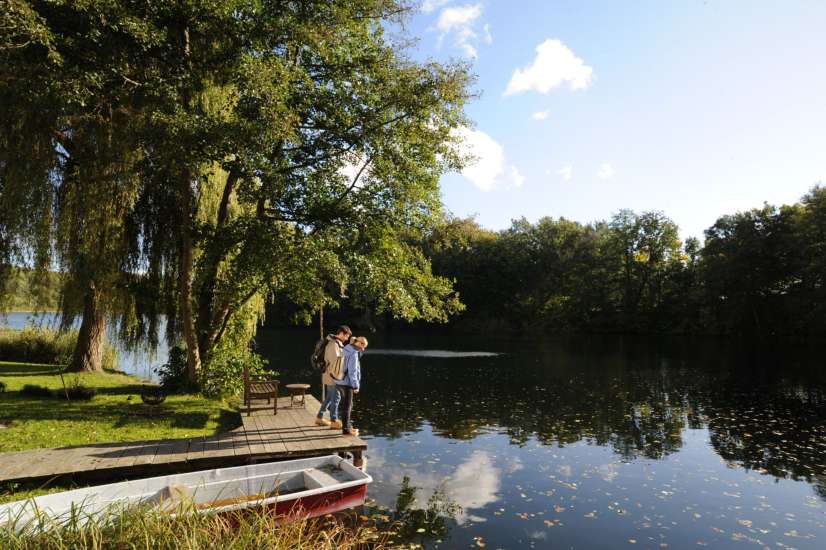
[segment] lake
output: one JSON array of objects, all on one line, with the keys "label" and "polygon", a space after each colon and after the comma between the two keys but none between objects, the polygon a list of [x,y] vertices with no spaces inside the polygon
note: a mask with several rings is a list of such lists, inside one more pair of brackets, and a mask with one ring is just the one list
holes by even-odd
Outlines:
[{"label": "lake", "polygon": [[[367,469],[375,480],[368,493],[378,507],[431,508],[432,513],[408,532],[406,539],[429,548],[776,548],[821,549],[826,547],[826,373],[822,343],[803,346],[674,337],[573,336],[523,341],[440,334],[436,331],[367,335],[371,343],[363,359],[363,387],[355,401],[354,422],[368,442]],[[309,382],[318,396],[318,379],[306,369],[317,331],[260,329],[256,340],[258,349],[280,373],[282,383]],[[163,361],[163,349],[159,357],[122,355],[121,369],[151,378],[151,366]],[[24,324],[26,315],[10,314],[13,326]]]},{"label": "lake", "polygon": [[[425,333],[373,335],[363,361],[363,388],[355,400],[354,423],[368,442],[367,470],[376,479],[369,492],[379,506],[394,508],[406,476],[408,490],[416,488],[416,507],[425,508],[432,493],[462,507],[429,532],[413,533],[413,540],[428,547],[519,548],[819,548],[826,548],[826,390],[820,346],[752,346],[711,339],[586,336],[527,341],[489,340]],[[257,340],[259,349],[277,370],[283,383],[307,381],[318,391],[318,381],[304,369],[317,332],[260,330]]]},{"label": "lake", "polygon": [[[168,348],[162,337],[158,349],[153,352],[138,350],[125,349],[116,342],[111,342],[118,352],[118,358],[119,370],[145,380],[159,382],[155,369],[160,365],[166,362],[168,358]],[[39,327],[53,329],[57,329],[59,324],[59,314],[49,312],[36,314],[29,312],[13,312],[4,315],[0,314],[0,328],[6,327],[16,329],[22,329],[28,327]],[[160,322],[160,335],[165,331],[165,319]],[[78,329],[81,321],[77,319],[74,324],[73,328]],[[112,335],[113,327],[107,327],[107,335]]]}]

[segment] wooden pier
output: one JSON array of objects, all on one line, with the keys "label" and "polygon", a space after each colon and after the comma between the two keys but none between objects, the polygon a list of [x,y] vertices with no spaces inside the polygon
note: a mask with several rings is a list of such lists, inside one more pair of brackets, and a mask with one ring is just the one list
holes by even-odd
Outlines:
[{"label": "wooden pier", "polygon": [[314,397],[307,395],[305,405],[292,407],[290,397],[278,398],[278,414],[274,416],[272,406],[264,401],[254,402],[252,415],[241,411],[242,427],[213,436],[184,439],[107,443],[51,449],[38,449],[0,454],[0,482],[29,482],[68,478],[79,481],[119,479],[172,473],[338,453],[350,453],[357,465],[367,444],[357,437],[341,435],[341,431],[315,425],[315,413],[321,406]]}]

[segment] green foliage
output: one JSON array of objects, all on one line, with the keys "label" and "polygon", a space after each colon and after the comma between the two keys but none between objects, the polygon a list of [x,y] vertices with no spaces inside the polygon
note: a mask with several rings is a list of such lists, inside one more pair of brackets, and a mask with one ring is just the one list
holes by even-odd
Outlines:
[{"label": "green foliage", "polygon": [[222,346],[215,350],[206,365],[202,374],[201,387],[204,396],[215,398],[236,396],[243,391],[243,373],[246,366],[251,374],[259,374],[264,372],[268,362],[258,354],[247,349],[230,346]]},{"label": "green foliage", "polygon": [[62,284],[60,273],[49,272],[41,273],[36,271],[9,267],[5,282],[5,288],[0,288],[0,311],[44,311],[55,310],[59,307],[60,295]]},{"label": "green foliage", "polygon": [[187,367],[186,348],[182,344],[178,344],[169,348],[168,359],[166,363],[158,367],[155,371],[159,378],[162,386],[165,391],[171,393],[190,393],[198,389],[188,380]]},{"label": "green foliage", "polygon": [[0,381],[0,393],[2,393],[6,391],[6,385],[4,382]]},{"label": "green foliage", "polygon": [[428,260],[413,245],[441,214],[438,180],[444,172],[460,168],[465,159],[455,146],[466,119],[463,110],[472,82],[465,64],[416,63],[405,55],[409,44],[385,32],[387,25],[400,22],[409,5],[395,0],[345,0],[274,4],[233,0],[142,3],[95,0],[79,3],[14,0],[0,26],[4,62],[0,71],[0,197],[0,266],[25,265],[43,270],[56,263],[66,274],[60,300],[66,324],[83,311],[84,323],[100,323],[103,311],[118,317],[121,340],[136,345],[157,343],[160,314],[167,314],[167,337],[174,341],[185,335],[192,379],[198,356],[210,360],[236,316],[259,321],[265,298],[285,294],[307,313],[336,304],[347,289],[361,306],[395,313],[400,318],[442,321],[461,308],[449,281],[432,274]]},{"label": "green foliage", "polygon": [[[69,362],[75,346],[77,338],[77,331],[53,331],[53,330],[28,327],[22,330],[0,330],[0,360],[57,365],[65,365]],[[111,345],[104,345],[103,368],[107,370],[116,370],[118,363],[118,353]]]},{"label": "green foliage", "polygon": [[524,331],[693,332],[800,335],[826,332],[826,189],[817,186],[796,205],[780,207],[769,206],[722,217],[706,231],[704,247],[693,237],[680,244],[677,225],[661,213],[620,211],[609,221],[585,225],[563,219],[542,218],[534,224],[519,219],[509,229],[496,233],[483,230],[472,220],[450,220],[428,236],[424,246],[437,274],[454,279],[467,309],[461,321],[466,327]]}]

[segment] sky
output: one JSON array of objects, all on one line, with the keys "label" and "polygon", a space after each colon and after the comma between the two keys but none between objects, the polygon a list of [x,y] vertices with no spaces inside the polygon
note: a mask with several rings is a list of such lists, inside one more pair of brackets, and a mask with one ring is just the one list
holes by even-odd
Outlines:
[{"label": "sky", "polygon": [[406,23],[406,32],[419,40],[411,56],[417,59],[467,60],[477,77],[474,90],[481,95],[465,108],[474,125],[461,131],[478,163],[442,179],[443,201],[454,216],[474,216],[484,228],[503,229],[522,216],[533,222],[545,215],[586,222],[608,219],[621,208],[662,211],[680,226],[682,237],[699,236],[722,215],[770,204],[793,204],[818,182],[826,182],[826,0],[691,0],[565,1],[549,0],[424,0]]}]

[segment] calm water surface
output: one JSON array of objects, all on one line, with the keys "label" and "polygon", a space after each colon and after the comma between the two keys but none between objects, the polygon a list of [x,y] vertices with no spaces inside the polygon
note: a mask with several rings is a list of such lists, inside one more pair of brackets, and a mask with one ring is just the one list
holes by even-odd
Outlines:
[{"label": "calm water surface", "polygon": [[[435,528],[411,535],[427,547],[454,548],[826,548],[826,386],[819,348],[761,349],[712,340],[602,337],[581,337],[532,342],[470,340],[418,334],[370,336],[371,348],[363,359],[363,387],[356,401],[354,419],[368,443],[368,472],[376,479],[369,492],[378,505],[394,508],[407,476],[406,496],[415,488],[415,507],[425,508],[434,491],[462,507]],[[304,369],[316,332],[260,330],[257,342],[285,382],[318,382]]]},{"label": "calm water surface", "polygon": [[[375,480],[369,492],[377,507],[431,508],[440,512],[440,519],[409,529],[407,540],[435,548],[776,548],[826,549],[826,371],[824,345],[774,347],[703,339],[669,338],[575,337],[530,341],[488,340],[417,333],[369,335],[371,345],[363,360],[363,387],[355,402],[354,420],[368,443],[368,470]],[[317,378],[306,371],[309,353],[318,334],[313,331],[258,331],[258,349],[280,373],[283,383],[306,381],[319,393]],[[121,369],[151,379],[153,366],[166,360],[163,348],[157,356],[121,351]],[[33,321],[25,314],[11,314],[0,324],[20,327]],[[36,323],[55,322],[49,315]]]}]

